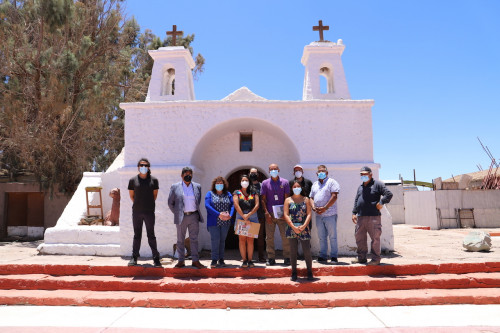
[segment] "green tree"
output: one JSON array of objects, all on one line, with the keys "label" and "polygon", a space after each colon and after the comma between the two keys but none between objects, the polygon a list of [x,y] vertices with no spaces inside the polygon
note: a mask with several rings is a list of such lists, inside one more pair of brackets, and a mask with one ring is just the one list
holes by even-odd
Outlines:
[{"label": "green tree", "polygon": [[[0,161],[2,168],[8,170],[13,181],[22,170],[30,171],[43,188],[71,193],[80,181],[83,171],[104,171],[123,148],[124,112],[119,107],[120,102],[144,101],[151,74],[152,61],[146,51],[170,44],[170,39],[161,39],[147,30],[143,34],[134,18],[125,21],[120,0],[28,0],[12,1],[2,0],[0,7]],[[195,75],[203,71],[204,59],[199,53],[196,58]],[[192,52],[191,44],[195,35],[189,35],[178,40]]]}]

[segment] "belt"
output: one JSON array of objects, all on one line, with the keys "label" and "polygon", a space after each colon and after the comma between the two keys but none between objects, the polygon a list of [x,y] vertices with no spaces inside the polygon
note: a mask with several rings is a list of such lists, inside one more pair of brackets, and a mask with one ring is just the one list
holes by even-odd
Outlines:
[{"label": "belt", "polygon": [[197,213],[197,211],[193,211],[189,212],[184,212],[184,215],[187,216]]}]

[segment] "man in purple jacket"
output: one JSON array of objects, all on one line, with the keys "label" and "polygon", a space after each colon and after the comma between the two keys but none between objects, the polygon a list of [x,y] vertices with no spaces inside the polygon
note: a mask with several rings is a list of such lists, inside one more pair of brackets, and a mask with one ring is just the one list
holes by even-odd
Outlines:
[{"label": "man in purple jacket", "polygon": [[[284,265],[286,266],[290,265],[290,249],[288,241],[285,234],[286,227],[286,223],[283,217],[283,206],[285,199],[289,196],[290,190],[288,180],[279,177],[279,168],[277,164],[271,164],[269,167],[269,172],[272,177],[263,181],[261,188],[261,199],[264,205],[263,205],[266,221],[266,250],[268,257],[267,265],[272,266],[276,264],[275,257],[274,237],[276,226],[278,226],[282,240],[283,248]],[[274,211],[281,211],[281,216],[275,216]],[[273,205],[275,209],[273,210]]]}]

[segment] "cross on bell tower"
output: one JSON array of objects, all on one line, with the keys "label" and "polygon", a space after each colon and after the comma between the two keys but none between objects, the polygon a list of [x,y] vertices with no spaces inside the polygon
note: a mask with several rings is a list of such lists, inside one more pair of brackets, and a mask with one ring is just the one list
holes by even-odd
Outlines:
[{"label": "cross on bell tower", "polygon": [[323,35],[323,31],[325,30],[329,30],[329,26],[323,26],[322,21],[323,20],[319,20],[319,25],[317,26],[313,26],[313,31],[319,31],[320,40],[318,41],[323,42],[325,41]]},{"label": "cross on bell tower", "polygon": [[183,31],[177,31],[177,26],[175,25],[173,25],[173,27],[172,31],[168,31],[166,32],[167,36],[172,36],[172,45],[170,46],[176,46],[176,43],[177,35],[179,35],[179,37],[183,35]]}]

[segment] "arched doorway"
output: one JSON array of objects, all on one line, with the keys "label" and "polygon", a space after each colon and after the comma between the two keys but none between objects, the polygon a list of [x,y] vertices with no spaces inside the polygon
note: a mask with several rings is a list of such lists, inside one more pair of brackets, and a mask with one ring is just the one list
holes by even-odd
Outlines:
[{"label": "arched doorway", "polygon": [[[250,169],[246,168],[244,169],[240,169],[231,173],[227,178],[229,186],[229,190],[232,194],[236,190],[240,188],[240,177],[245,174],[248,175]],[[226,249],[239,249],[239,243],[238,236],[234,232],[234,228],[230,228],[226,241]],[[259,183],[268,178],[265,174],[258,170],[258,177]],[[233,223],[234,221],[234,215],[233,217]]]}]

